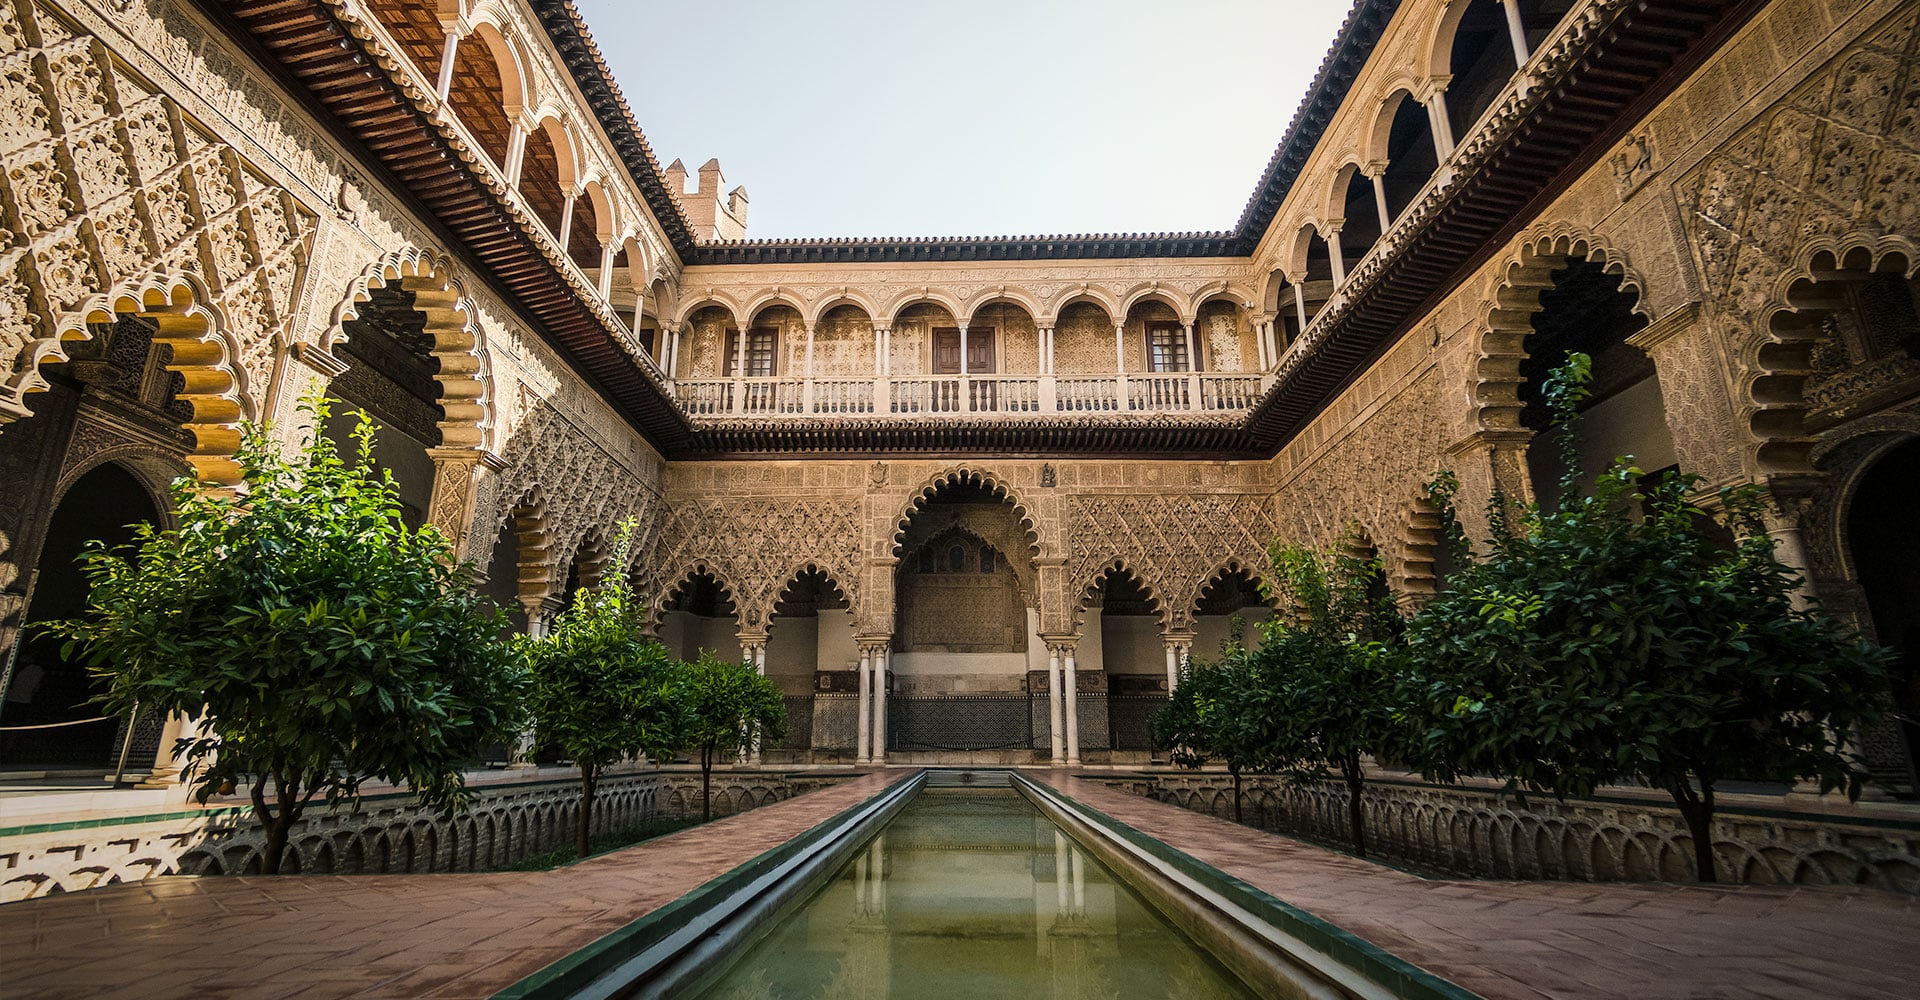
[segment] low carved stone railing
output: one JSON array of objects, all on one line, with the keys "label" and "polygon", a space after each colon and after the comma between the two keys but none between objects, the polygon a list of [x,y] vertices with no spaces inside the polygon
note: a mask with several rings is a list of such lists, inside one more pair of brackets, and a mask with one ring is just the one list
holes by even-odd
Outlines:
[{"label": "low carved stone railing", "polygon": [[[1627,794],[1564,801],[1530,796],[1525,807],[1493,787],[1441,786],[1414,780],[1371,780],[1362,796],[1370,856],[1429,870],[1477,877],[1590,881],[1693,881],[1695,874],[1690,835],[1675,808]],[[1723,804],[1714,821],[1714,846],[1720,879],[1750,883],[1863,885],[1920,894],[1920,812],[1901,806],[1882,808],[1827,807],[1816,799],[1807,809]],[[1340,845],[1348,842],[1347,796],[1339,783],[1295,783],[1269,777],[1247,777],[1242,788],[1243,819],[1248,825]],[[1227,819],[1233,817],[1231,779],[1223,773],[1140,773],[1106,780],[1109,784],[1146,797]]]},{"label": "low carved stone railing", "polygon": [[[421,806],[406,792],[366,796],[356,810],[331,811],[316,805],[293,831],[283,873],[388,873],[478,871],[504,867],[573,843],[579,796],[579,782],[556,770],[533,780],[480,784],[469,810],[447,818]],[[265,836],[246,808],[229,807],[62,822],[45,822],[0,829],[0,903],[173,874],[241,874],[258,872]],[[696,815],[701,805],[699,772],[636,770],[605,777],[596,798],[594,832],[606,834],[650,820]],[[714,772],[712,812],[717,817],[755,808],[846,777],[770,771],[727,770]]]},{"label": "low carved stone railing", "polygon": [[1079,376],[1029,375],[923,375],[856,378],[841,376],[808,378],[678,379],[672,385],[680,410],[692,417],[944,416],[949,414],[1146,413],[1247,410],[1259,401],[1268,380],[1259,373],[1201,372]]}]

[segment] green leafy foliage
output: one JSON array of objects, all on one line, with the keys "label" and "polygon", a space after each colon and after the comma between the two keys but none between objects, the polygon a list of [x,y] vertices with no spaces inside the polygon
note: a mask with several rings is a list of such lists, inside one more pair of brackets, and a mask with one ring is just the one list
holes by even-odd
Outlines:
[{"label": "green leafy foliage", "polygon": [[[1886,657],[1823,616],[1793,606],[1797,577],[1778,561],[1760,519],[1762,498],[1751,489],[1722,491],[1718,504],[1739,542],[1729,544],[1691,497],[1694,481],[1674,474],[1647,483],[1641,471],[1621,459],[1583,495],[1570,470],[1554,503],[1497,523],[1485,557],[1456,571],[1444,592],[1409,623],[1406,648],[1409,756],[1431,779],[1450,780],[1467,773],[1505,775],[1516,790],[1577,797],[1608,783],[1637,782],[1669,792],[1691,827],[1700,877],[1714,879],[1710,834],[1715,783],[1729,777],[1814,780],[1857,796],[1864,773],[1847,745],[1847,734],[1882,710]],[[1566,426],[1584,392],[1585,357],[1577,355],[1549,384],[1547,394]]]},{"label": "green leafy foliage", "polygon": [[703,649],[695,662],[681,664],[680,671],[683,696],[691,714],[682,745],[699,751],[702,771],[702,821],[710,819],[710,781],[712,768],[717,759],[731,758],[751,751],[757,739],[776,740],[785,735],[786,715],[784,699],[779,689],[750,663],[722,660]]},{"label": "green leafy foliage", "polygon": [[1269,717],[1262,728],[1269,742],[1266,756],[1288,774],[1302,780],[1325,780],[1338,773],[1348,789],[1350,834],[1356,852],[1364,856],[1366,845],[1361,796],[1364,784],[1363,757],[1385,753],[1401,733],[1395,709],[1397,659],[1391,654],[1405,623],[1382,582],[1383,567],[1376,556],[1361,553],[1351,536],[1332,551],[1321,553],[1299,546],[1275,546],[1270,557],[1284,612],[1266,625],[1265,638],[1250,659],[1261,690],[1255,703]]},{"label": "green leafy foliage", "polygon": [[616,569],[628,565],[635,525],[630,521],[623,523],[615,540],[608,579],[576,595],[573,605],[558,616],[543,637],[518,636],[515,643],[532,681],[529,703],[537,743],[557,750],[580,769],[582,788],[576,847],[581,858],[587,856],[595,792],[606,767],[630,757],[671,758],[692,715],[681,696],[676,668],[665,647],[645,636],[644,610],[627,577]]},{"label": "green leafy foliage", "polygon": [[105,681],[107,709],[180,712],[201,718],[198,733],[177,748],[201,798],[250,780],[254,812],[268,832],[264,871],[277,872],[289,828],[316,795],[334,803],[353,798],[369,777],[409,787],[429,806],[451,810],[466,801],[462,768],[517,727],[524,677],[497,636],[500,613],[475,592],[471,570],[456,560],[449,540],[432,527],[406,528],[394,481],[371,461],[374,426],[360,413],[353,455],[344,460],[320,431],[328,414],[324,401],[303,402],[316,428],[289,460],[259,427],[247,427],[237,456],[245,481],[240,493],[208,490],[183,478],[172,487],[180,526],[164,530],[142,524],[132,552],[91,549],[82,556],[91,590],[86,614],[46,626],[85,652],[91,670]]}]

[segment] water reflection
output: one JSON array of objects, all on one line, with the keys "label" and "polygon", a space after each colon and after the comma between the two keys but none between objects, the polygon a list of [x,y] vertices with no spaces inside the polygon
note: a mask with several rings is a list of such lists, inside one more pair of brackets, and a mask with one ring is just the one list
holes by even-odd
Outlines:
[{"label": "water reflection", "polygon": [[1239,998],[1252,996],[1013,790],[938,790],[924,792],[850,860],[836,878],[750,949],[706,996],[712,1000],[907,1000],[978,997],[1065,1000],[1123,998]]}]

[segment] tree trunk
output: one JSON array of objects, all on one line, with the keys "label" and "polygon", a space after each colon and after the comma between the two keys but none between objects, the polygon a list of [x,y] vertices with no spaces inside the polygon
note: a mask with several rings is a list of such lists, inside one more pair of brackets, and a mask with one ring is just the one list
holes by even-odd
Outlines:
[{"label": "tree trunk", "polygon": [[578,814],[577,833],[577,853],[580,858],[587,857],[590,850],[589,844],[592,813],[597,781],[594,769],[583,765],[581,769],[582,792],[581,803]]},{"label": "tree trunk", "polygon": [[702,823],[710,821],[710,779],[714,747],[710,744],[702,748],[701,766],[702,770]]},{"label": "tree trunk", "polygon": [[1362,799],[1364,776],[1358,753],[1347,754],[1341,765],[1349,796],[1350,832],[1355,856],[1367,857],[1367,850]]},{"label": "tree trunk", "polygon": [[1684,778],[1668,788],[1688,828],[1693,845],[1698,881],[1705,883],[1717,883],[1716,865],[1712,845],[1711,825],[1715,808],[1712,780],[1702,776],[1700,780],[1700,792],[1696,792]]},{"label": "tree trunk", "polygon": [[[256,776],[251,793],[256,818],[261,822],[265,837],[259,871],[265,875],[279,875],[290,834],[291,826],[297,815],[295,804],[297,789],[289,786],[288,781],[275,772],[270,771]],[[275,808],[268,805],[266,793],[266,784],[270,778],[275,783]]]},{"label": "tree trunk", "polygon": [[1240,772],[1236,769],[1231,772],[1233,791],[1233,804],[1234,820],[1237,824],[1243,822],[1241,794],[1242,780]]},{"label": "tree trunk", "polygon": [[283,812],[275,815],[265,824],[265,844],[261,861],[261,873],[265,875],[275,875],[279,874],[290,832],[291,821]]}]

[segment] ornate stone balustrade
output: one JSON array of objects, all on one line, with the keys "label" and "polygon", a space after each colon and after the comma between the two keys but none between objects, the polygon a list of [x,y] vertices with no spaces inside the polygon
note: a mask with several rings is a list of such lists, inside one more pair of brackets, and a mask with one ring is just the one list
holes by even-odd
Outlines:
[{"label": "ornate stone balustrade", "polygon": [[[1363,797],[1370,855],[1384,860],[1474,877],[1596,881],[1692,881],[1695,876],[1690,837],[1676,810],[1653,799],[1623,794],[1560,802],[1548,797],[1530,797],[1525,806],[1492,787],[1439,786],[1415,780],[1371,780]],[[1724,795],[1739,804],[1723,804],[1715,820],[1714,842],[1720,878],[1762,884],[1857,884],[1920,894],[1920,813],[1903,806],[1876,808],[1829,806],[1817,799],[1798,809],[1787,799]],[[1296,784],[1267,776],[1243,779],[1243,819],[1248,825],[1343,845],[1348,839],[1347,796],[1339,783]],[[1233,814],[1231,779],[1220,773],[1156,773],[1113,779],[1110,784],[1156,800],[1231,820]]]},{"label": "ornate stone balustrade", "polygon": [[[573,843],[579,796],[579,782],[564,769],[552,769],[537,779],[479,785],[469,810],[448,818],[419,806],[408,793],[367,796],[357,810],[333,812],[317,804],[292,832],[285,873],[399,873],[484,870],[502,867]],[[245,807],[198,809],[0,828],[0,903],[173,874],[240,874],[258,871],[264,835]],[[699,772],[638,770],[606,777],[596,798],[594,832],[613,832],[645,821],[696,814],[700,804]],[[713,815],[722,816],[781,800],[839,778],[765,771],[727,770],[713,774]]]},{"label": "ornate stone balustrade", "polygon": [[1017,414],[1131,412],[1138,413],[1248,410],[1259,400],[1268,382],[1262,374],[1201,372],[1084,376],[1020,375],[921,375],[881,378],[811,378],[680,379],[673,383],[677,404],[691,417],[753,416],[757,417],[888,416],[938,416],[946,414]]}]

